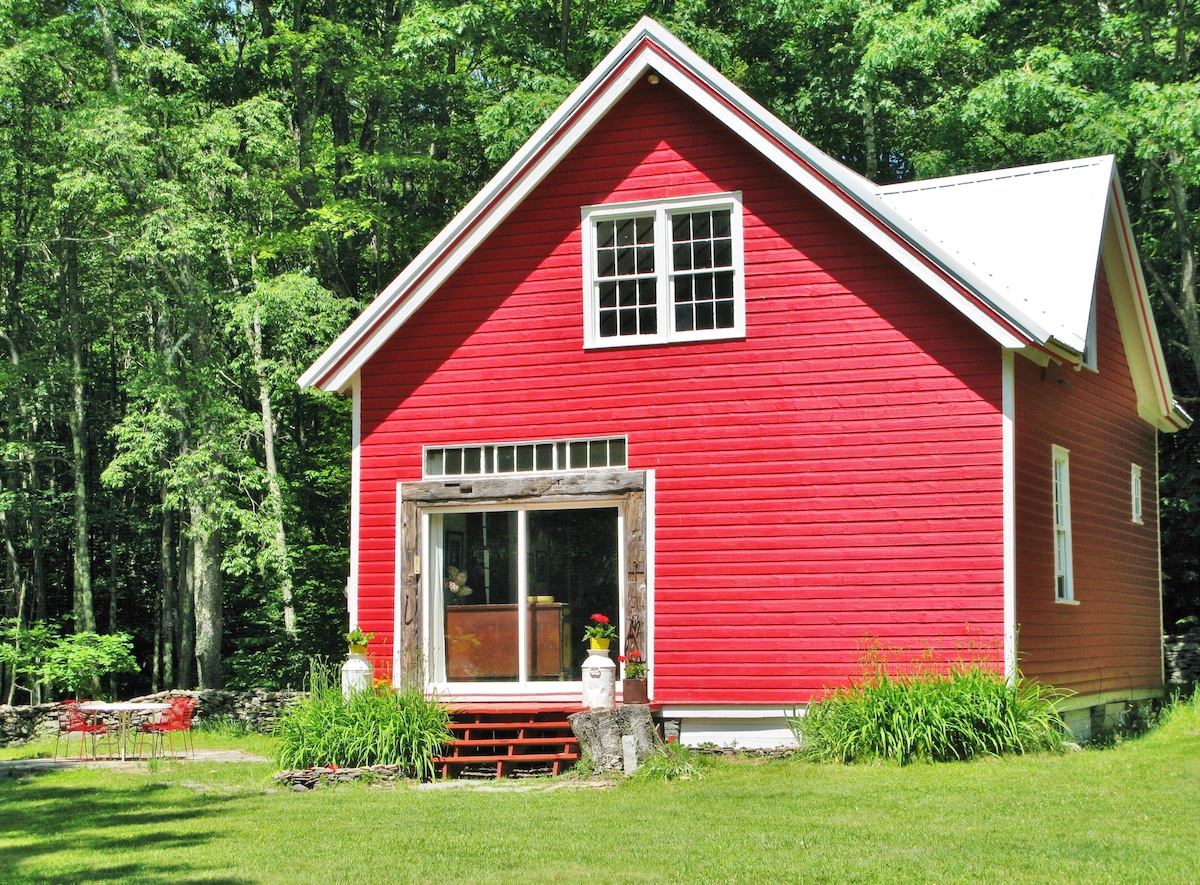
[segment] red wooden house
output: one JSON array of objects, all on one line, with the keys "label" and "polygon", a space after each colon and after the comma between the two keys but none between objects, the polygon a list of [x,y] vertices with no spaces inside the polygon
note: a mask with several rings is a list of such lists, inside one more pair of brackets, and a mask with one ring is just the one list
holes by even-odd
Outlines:
[{"label": "red wooden house", "polygon": [[1190,423],[1174,403],[1112,159],[1105,157],[879,188],[804,141],[651,20],[636,26],[501,171],[302,377],[301,384],[354,395],[351,622],[377,633],[376,665],[457,701],[578,701],[583,627],[598,612],[620,625],[620,645],[649,659],[651,696],[689,741],[771,745],[789,739],[782,716],[861,673],[868,648],[945,662],[972,658],[1074,691],[1070,713],[1085,727],[1088,707],[1160,694],[1163,688],[1155,435]]}]

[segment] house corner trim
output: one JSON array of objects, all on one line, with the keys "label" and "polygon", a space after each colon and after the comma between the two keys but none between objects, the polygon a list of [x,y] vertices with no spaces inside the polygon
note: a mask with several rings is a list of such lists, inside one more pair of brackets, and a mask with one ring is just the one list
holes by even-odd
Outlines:
[{"label": "house corner trim", "polygon": [[1017,643],[1016,580],[1016,452],[1015,403],[1015,369],[1014,350],[1002,348],[1002,487],[1003,509],[1002,521],[1003,543],[1003,631],[1005,676],[1011,681],[1016,679],[1018,662]]}]

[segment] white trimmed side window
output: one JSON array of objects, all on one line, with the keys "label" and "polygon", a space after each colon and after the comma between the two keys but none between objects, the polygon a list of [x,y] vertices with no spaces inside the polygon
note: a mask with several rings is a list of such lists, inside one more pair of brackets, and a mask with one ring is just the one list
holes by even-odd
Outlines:
[{"label": "white trimmed side window", "polygon": [[741,194],[731,193],[693,198],[587,207],[583,210],[583,264],[585,303],[585,347],[601,347],[742,337],[745,333]]},{"label": "white trimmed side window", "polygon": [[1052,464],[1054,543],[1055,601],[1066,602],[1074,601],[1073,582],[1070,507],[1069,451],[1055,445],[1052,449]]},{"label": "white trimmed side window", "polygon": [[1143,513],[1142,468],[1136,464],[1131,464],[1131,517],[1133,522],[1137,524],[1143,524]]}]

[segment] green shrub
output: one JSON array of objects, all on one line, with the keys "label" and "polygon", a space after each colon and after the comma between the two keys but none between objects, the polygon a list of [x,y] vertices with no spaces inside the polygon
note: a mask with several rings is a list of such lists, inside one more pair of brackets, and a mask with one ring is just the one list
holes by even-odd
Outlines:
[{"label": "green shrub", "polygon": [[432,759],[451,736],[447,728],[449,717],[444,707],[436,701],[427,699],[419,688],[397,692],[389,686],[354,692],[347,698],[342,696],[337,669],[325,664],[313,662],[309,695],[286,710],[275,726],[274,733],[278,739],[277,760],[282,769],[291,769],[326,766],[357,767],[376,765],[398,765],[411,776],[429,778],[434,770]]},{"label": "green shrub", "polygon": [[999,755],[1060,748],[1067,732],[1053,704],[1059,695],[1039,684],[1018,680],[1011,684],[998,674],[978,666],[954,669],[948,675],[926,674],[894,679],[882,670],[865,683],[836,691],[810,706],[807,715],[788,720],[807,759],[847,763],[865,760],[890,760],[898,762],[966,760],[981,755]]}]

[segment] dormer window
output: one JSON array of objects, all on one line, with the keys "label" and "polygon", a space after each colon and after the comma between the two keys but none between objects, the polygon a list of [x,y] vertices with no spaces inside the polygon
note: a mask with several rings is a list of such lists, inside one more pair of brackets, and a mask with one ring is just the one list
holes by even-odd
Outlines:
[{"label": "dormer window", "polygon": [[745,317],[740,194],[720,194],[705,197],[588,207],[583,210],[585,317],[585,346],[601,347],[742,337],[745,333]]}]

